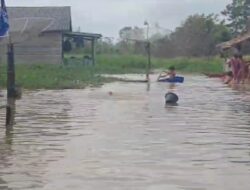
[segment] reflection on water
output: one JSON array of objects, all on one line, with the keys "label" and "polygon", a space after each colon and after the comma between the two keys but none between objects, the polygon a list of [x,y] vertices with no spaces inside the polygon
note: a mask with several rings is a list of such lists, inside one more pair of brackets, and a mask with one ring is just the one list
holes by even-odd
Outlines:
[{"label": "reflection on water", "polygon": [[225,86],[215,79],[208,79],[197,76],[187,76],[184,84],[177,85],[171,90],[178,94],[180,99],[177,106],[164,106],[164,95],[169,89],[168,84],[151,82],[150,91],[145,83],[118,83],[106,84],[101,88],[81,90],[39,91],[25,92],[22,99],[16,103],[16,114],[14,130],[5,134],[4,120],[5,114],[4,110],[0,110],[0,119],[3,124],[0,128],[0,189],[8,190],[27,189],[52,190],[56,189],[65,190],[72,189],[77,190],[110,189],[163,190],[167,189],[176,190],[211,190],[246,190],[250,189],[250,116],[250,92],[231,89]]}]

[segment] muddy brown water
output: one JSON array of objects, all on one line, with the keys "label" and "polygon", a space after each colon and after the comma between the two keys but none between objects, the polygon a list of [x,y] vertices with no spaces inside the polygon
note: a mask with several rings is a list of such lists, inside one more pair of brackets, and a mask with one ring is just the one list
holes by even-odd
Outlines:
[{"label": "muddy brown water", "polygon": [[169,84],[152,82],[149,90],[146,84],[140,83],[126,83],[118,82],[107,84],[100,88],[91,88],[83,90],[37,91],[25,91],[22,99],[16,102],[16,113],[14,130],[6,135],[4,125],[5,110],[0,110],[0,190],[67,190],[71,189],[78,190],[166,190],[250,190],[250,91],[244,90],[236,90],[223,85],[218,79],[210,79],[199,76],[186,76],[185,83],[172,87],[172,91],[176,92],[180,98],[178,106],[164,106],[164,95],[169,89]]}]

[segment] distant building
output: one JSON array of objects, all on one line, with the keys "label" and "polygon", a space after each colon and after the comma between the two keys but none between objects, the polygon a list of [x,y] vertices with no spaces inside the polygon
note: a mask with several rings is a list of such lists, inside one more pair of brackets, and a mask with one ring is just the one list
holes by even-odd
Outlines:
[{"label": "distant building", "polygon": [[[11,34],[12,34],[11,38],[14,43],[15,53],[15,63],[45,63],[58,64],[62,63],[63,53],[63,37],[65,32],[72,32],[71,15],[71,7],[8,7],[8,13],[10,22]],[[0,40],[0,62],[6,62],[6,51],[7,53],[6,45]]]}]

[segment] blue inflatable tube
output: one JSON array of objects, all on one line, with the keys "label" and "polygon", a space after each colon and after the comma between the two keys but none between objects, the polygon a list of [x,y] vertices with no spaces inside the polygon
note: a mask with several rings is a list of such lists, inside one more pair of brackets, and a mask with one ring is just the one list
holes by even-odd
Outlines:
[{"label": "blue inflatable tube", "polygon": [[158,79],[158,82],[162,82],[177,83],[183,83],[184,81],[184,77],[178,76],[177,76],[173,78],[162,78]]}]

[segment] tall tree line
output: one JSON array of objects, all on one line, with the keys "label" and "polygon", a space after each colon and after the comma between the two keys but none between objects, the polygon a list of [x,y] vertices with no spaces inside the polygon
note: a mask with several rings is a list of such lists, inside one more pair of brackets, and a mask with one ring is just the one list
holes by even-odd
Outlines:
[{"label": "tall tree line", "polygon": [[[203,15],[196,14],[190,16],[184,21],[182,25],[176,28],[172,33],[164,35],[156,34],[150,37],[150,41],[152,45],[152,55],[159,57],[165,57],[188,56],[207,56],[212,55],[216,53],[215,48],[216,44],[225,41],[229,40],[231,36],[229,29],[224,25],[220,23],[215,15]],[[142,42],[146,40],[145,37],[145,32],[137,27],[125,27],[120,30],[120,42],[116,44],[117,49],[122,53],[128,53],[141,54],[145,53],[145,43]]]},{"label": "tall tree line", "polygon": [[[221,15],[213,15],[195,14],[190,16],[178,27],[171,33],[164,36],[157,35],[159,37],[152,36],[150,40],[152,44],[152,52],[154,56],[161,57],[191,56],[193,57],[210,56],[217,54],[216,47],[217,44],[227,41],[236,36],[246,32],[250,26],[250,0],[232,0],[221,13]],[[121,40],[116,46],[118,52],[123,53],[145,53],[145,50],[140,42],[146,34],[138,27],[124,27],[119,31]],[[133,38],[133,36],[141,40],[138,41],[128,40]],[[220,19],[222,15],[224,19]]]},{"label": "tall tree line", "polygon": [[[153,35],[149,35],[149,39],[151,43],[151,48],[153,56],[160,57],[176,57],[180,56],[193,57],[212,56],[218,53],[216,49],[216,45],[229,40],[236,36],[240,35],[246,32],[250,31],[250,0],[232,0],[219,15],[212,14],[208,15],[202,14],[197,14],[191,15],[178,27],[174,31],[165,33],[156,33]],[[132,54],[146,54],[145,41],[147,41],[147,30],[136,26],[135,27],[125,26],[119,31],[120,41],[116,43],[113,43],[108,39],[103,38],[103,40],[99,42],[97,53],[109,53]],[[243,46],[243,53],[250,53],[250,43]],[[77,39],[75,42],[83,43]],[[87,48],[86,43],[84,48]],[[70,46],[68,44],[65,48]]]}]

